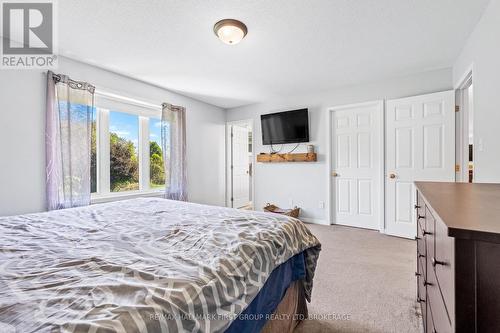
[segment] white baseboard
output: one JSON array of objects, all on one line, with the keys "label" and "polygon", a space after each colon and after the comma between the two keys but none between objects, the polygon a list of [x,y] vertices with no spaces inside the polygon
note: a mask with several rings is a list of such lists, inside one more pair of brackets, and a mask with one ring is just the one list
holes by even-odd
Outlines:
[{"label": "white baseboard", "polygon": [[306,223],[318,224],[323,225],[331,225],[324,219],[319,219],[303,217],[299,217],[300,220]]}]

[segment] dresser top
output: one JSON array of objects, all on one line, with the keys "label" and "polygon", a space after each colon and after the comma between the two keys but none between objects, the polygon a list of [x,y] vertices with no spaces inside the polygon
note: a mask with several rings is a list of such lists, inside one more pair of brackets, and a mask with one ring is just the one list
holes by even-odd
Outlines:
[{"label": "dresser top", "polygon": [[478,184],[456,183],[432,182],[415,182],[417,188],[420,192],[431,209],[435,218],[439,218],[448,228],[448,236],[460,238],[485,240],[486,241],[500,242],[500,184]]}]

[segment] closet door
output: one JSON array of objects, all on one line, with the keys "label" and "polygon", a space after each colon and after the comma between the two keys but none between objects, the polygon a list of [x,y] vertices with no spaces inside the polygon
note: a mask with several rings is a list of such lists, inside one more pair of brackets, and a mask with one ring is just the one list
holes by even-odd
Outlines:
[{"label": "closet door", "polygon": [[250,160],[248,151],[249,137],[249,128],[245,126],[232,125],[231,130],[231,159],[232,174],[232,203],[231,207],[238,208],[248,205],[250,202],[250,185],[249,164]]},{"label": "closet door", "polygon": [[383,101],[374,102],[338,107],[331,109],[331,171],[332,197],[331,201],[332,223],[372,229],[380,229],[383,224],[383,187],[383,144],[382,140],[383,114]]},{"label": "closet door", "polygon": [[385,179],[386,201],[386,233],[402,237],[413,238],[416,232],[416,222],[414,204],[416,203],[414,181],[455,181],[455,140],[454,91],[436,93],[393,100],[387,100],[386,105],[386,175]]}]

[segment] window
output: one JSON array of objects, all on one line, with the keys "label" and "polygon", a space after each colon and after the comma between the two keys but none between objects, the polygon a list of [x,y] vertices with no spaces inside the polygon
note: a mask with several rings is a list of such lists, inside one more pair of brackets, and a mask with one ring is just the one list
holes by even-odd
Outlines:
[{"label": "window", "polygon": [[110,157],[110,188],[111,192],[120,192],[134,190],[139,190],[139,158],[138,154],[139,150],[139,140],[138,136],[139,130],[139,117],[137,116],[121,112],[111,111],[109,117]]},{"label": "window", "polygon": [[150,188],[162,188],[165,186],[166,178],[164,164],[164,156],[162,148],[161,139],[161,120],[157,119],[150,119],[149,124],[150,128],[149,129],[149,148],[150,156],[149,154],[150,162]]},{"label": "window", "polygon": [[[96,110],[92,128],[91,165],[91,185],[93,199],[97,200],[101,198],[164,191],[167,177],[164,167],[164,155],[161,142],[161,111],[159,106],[142,105],[141,102],[130,102],[130,99],[123,99],[102,95],[97,93],[95,102]],[[168,125],[165,130],[168,132]]]}]

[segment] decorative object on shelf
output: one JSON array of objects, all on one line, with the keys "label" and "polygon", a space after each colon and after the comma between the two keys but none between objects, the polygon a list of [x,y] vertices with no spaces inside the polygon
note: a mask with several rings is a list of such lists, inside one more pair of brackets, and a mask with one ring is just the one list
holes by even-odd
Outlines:
[{"label": "decorative object on shelf", "polygon": [[317,153],[308,154],[310,153],[298,153],[282,154],[276,153],[270,154],[262,153],[257,156],[257,161],[260,162],[317,162]]},{"label": "decorative object on shelf", "polygon": [[269,203],[268,202],[264,208],[264,211],[288,216],[296,218],[298,218],[298,217],[300,213],[300,208],[296,207],[296,206],[292,209],[283,209],[279,207]]},{"label": "decorative object on shelf", "polygon": [[315,149],[314,145],[307,145],[307,152],[308,154],[312,154],[315,153]]}]

